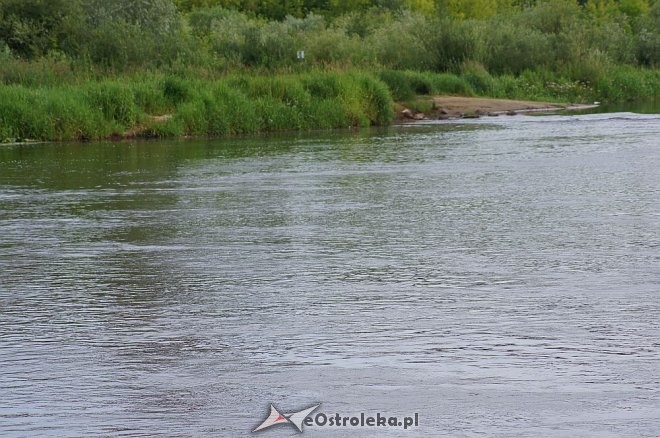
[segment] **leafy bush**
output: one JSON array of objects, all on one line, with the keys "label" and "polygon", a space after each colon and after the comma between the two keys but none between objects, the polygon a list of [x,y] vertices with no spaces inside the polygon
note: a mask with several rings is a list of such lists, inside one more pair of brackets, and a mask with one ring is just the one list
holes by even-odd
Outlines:
[{"label": "leafy bush", "polygon": [[421,15],[407,13],[402,15],[395,22],[377,27],[365,40],[365,44],[372,49],[379,64],[390,68],[399,69],[432,70],[437,64],[436,54],[429,42],[433,41],[431,21]]},{"label": "leafy bush", "polygon": [[527,28],[519,27],[505,21],[493,21],[487,26],[480,28],[482,52],[481,60],[490,72],[499,74],[506,73],[518,74],[527,69],[542,67],[548,65],[548,53],[552,53],[550,39],[538,31]]},{"label": "leafy bush", "polygon": [[453,74],[443,73],[439,74],[432,74],[430,78],[432,85],[433,93],[438,94],[450,94],[470,96],[474,94],[474,90],[470,84],[465,78],[457,76]]},{"label": "leafy bush", "polygon": [[169,35],[178,33],[181,25],[181,18],[171,0],[84,0],[85,14],[89,23],[95,27],[110,22],[122,22],[134,25],[141,29],[147,34],[161,38]]},{"label": "leafy bush", "polygon": [[489,94],[493,97],[500,98],[516,98],[520,97],[520,81],[513,75],[508,74],[506,75],[501,75],[495,78],[494,79],[491,85],[490,92]]},{"label": "leafy bush", "polygon": [[557,35],[569,29],[573,29],[578,21],[579,22],[582,12],[577,2],[572,0],[542,0],[535,3],[533,7],[525,8],[520,14],[515,17],[515,24],[520,27],[533,29],[547,35]]},{"label": "leafy bush", "polygon": [[436,23],[436,33],[432,42],[435,51],[436,69],[440,71],[444,71],[457,70],[462,63],[470,59],[477,52],[478,40],[475,28],[475,23],[470,21],[460,22],[445,19]]},{"label": "leafy bush", "polygon": [[369,51],[358,37],[347,34],[344,30],[337,28],[329,28],[323,31],[305,36],[300,45],[306,50],[306,62],[314,65],[329,66],[339,65],[342,66],[354,66],[367,65],[373,63],[369,58]]},{"label": "leafy bush", "polygon": [[109,68],[121,70],[133,66],[143,65],[155,50],[155,41],[153,37],[144,33],[141,28],[137,25],[121,21],[105,21],[91,31],[87,45],[87,56],[94,64]]},{"label": "leafy bush", "polygon": [[216,22],[225,19],[230,16],[233,12],[220,6],[214,6],[216,7],[197,9],[191,12],[187,17],[187,21],[190,26],[192,31],[196,37],[201,38],[207,37],[211,34]]},{"label": "leafy bush", "polygon": [[650,96],[657,95],[658,91],[657,85],[653,85],[654,81],[651,74],[641,74],[638,70],[628,67],[611,67],[606,75],[599,77],[596,86],[600,96],[605,100],[616,101],[641,99]]},{"label": "leafy bush", "polygon": [[414,97],[415,93],[407,75],[404,71],[388,70],[384,70],[379,73],[379,77],[389,88],[395,100],[402,101],[408,100]]},{"label": "leafy bush", "polygon": [[[648,22],[644,22],[640,27],[640,29],[634,36],[634,47],[635,57],[639,64],[649,67],[656,67],[660,66],[660,24],[652,24]],[[659,6],[658,8],[660,11],[660,2],[656,2]]]},{"label": "leafy bush", "polygon": [[462,64],[461,68],[462,78],[467,81],[475,92],[479,94],[487,94],[490,90],[492,86],[492,78],[488,71],[479,63],[470,61]]},{"label": "leafy bush", "polygon": [[595,83],[605,76],[612,67],[612,62],[606,54],[596,49],[595,51],[587,53],[579,59],[573,60],[565,65],[561,71],[571,79],[587,83]]},{"label": "leafy bush", "polygon": [[0,42],[4,42],[15,55],[25,58],[33,58],[44,56],[53,51],[75,54],[75,44],[84,34],[80,18],[84,16],[80,0],[1,0],[0,5]]},{"label": "leafy bush", "polygon": [[39,86],[51,86],[77,82],[86,75],[73,68],[70,62],[63,57],[43,57],[33,61],[28,61],[15,58],[8,53],[0,62],[0,84],[13,84],[38,87]]},{"label": "leafy bush", "polygon": [[468,81],[464,77],[460,77],[453,74],[445,73],[419,72],[409,71],[384,70],[379,73],[379,77],[389,88],[395,100],[400,101],[407,101],[412,99],[415,95],[422,94],[449,94],[470,95],[474,94],[474,90]]}]

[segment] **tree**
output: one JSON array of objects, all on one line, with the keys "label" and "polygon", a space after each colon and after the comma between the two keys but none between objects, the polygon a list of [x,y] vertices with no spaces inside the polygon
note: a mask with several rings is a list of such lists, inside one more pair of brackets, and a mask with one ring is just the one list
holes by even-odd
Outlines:
[{"label": "tree", "polygon": [[82,0],[85,8],[87,31],[83,49],[84,56],[97,64],[120,69],[133,65],[160,65],[170,63],[178,57],[186,43],[186,37],[183,31],[182,20],[172,0]]},{"label": "tree", "polygon": [[81,0],[85,3],[86,14],[90,23],[95,26],[108,21],[122,21],[139,26],[146,31],[155,35],[166,35],[178,31],[180,24],[180,17],[172,0]]},{"label": "tree", "polygon": [[619,8],[622,12],[631,17],[637,17],[641,15],[645,15],[649,13],[650,7],[648,0],[619,0]]},{"label": "tree", "polygon": [[438,0],[438,9],[455,18],[462,19],[483,19],[491,17],[497,14],[499,9],[504,9],[503,6],[509,7],[510,3],[506,0]]},{"label": "tree", "polygon": [[74,46],[76,38],[81,32],[81,23],[84,19],[80,0],[0,0],[0,38],[16,55],[27,58],[33,58],[45,55],[52,51],[70,52],[75,50]]},{"label": "tree", "polygon": [[411,11],[416,12],[429,16],[434,15],[437,11],[436,6],[436,2],[433,0],[405,0],[404,3],[405,7]]}]

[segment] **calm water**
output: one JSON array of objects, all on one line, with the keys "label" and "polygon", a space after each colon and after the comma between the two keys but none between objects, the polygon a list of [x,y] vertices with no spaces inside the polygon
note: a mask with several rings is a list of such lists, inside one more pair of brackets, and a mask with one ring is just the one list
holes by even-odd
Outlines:
[{"label": "calm water", "polygon": [[[660,428],[660,116],[620,113],[571,116],[503,117],[462,123],[400,127],[383,131],[210,141],[0,146],[0,436],[246,436],[267,416],[270,402],[287,414],[321,402],[317,413],[419,415],[419,426],[407,431],[397,428],[305,428],[311,436],[659,436]],[[298,436],[291,425],[277,425],[261,436]]]}]

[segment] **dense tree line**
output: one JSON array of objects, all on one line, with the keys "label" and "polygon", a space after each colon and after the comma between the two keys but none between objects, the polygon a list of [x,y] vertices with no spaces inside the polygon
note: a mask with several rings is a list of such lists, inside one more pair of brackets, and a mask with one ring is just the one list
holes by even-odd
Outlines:
[{"label": "dense tree line", "polygon": [[527,69],[546,69],[565,72],[575,77],[589,77],[593,70],[612,64],[656,66],[660,63],[660,0],[262,0],[0,0],[0,58],[33,60],[48,59],[118,70],[142,68],[170,68],[176,65],[221,70],[249,67],[268,68],[288,68],[296,65],[295,51],[306,50],[308,64],[446,71],[483,67],[492,73],[519,73]]}]

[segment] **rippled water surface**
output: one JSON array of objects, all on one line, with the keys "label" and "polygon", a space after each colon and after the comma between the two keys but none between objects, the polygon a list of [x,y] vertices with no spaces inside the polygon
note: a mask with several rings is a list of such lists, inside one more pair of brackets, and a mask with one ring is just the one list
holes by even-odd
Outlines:
[{"label": "rippled water surface", "polygon": [[[660,115],[607,114],[480,119],[469,123],[418,125],[366,133],[341,133],[208,141],[0,146],[0,436],[245,436],[268,416],[270,402],[286,414],[320,402],[319,413],[419,415],[419,426],[407,431],[397,428],[305,428],[306,434],[322,436],[659,436],[660,430]],[[297,436],[291,425],[277,425],[262,436]]]}]

